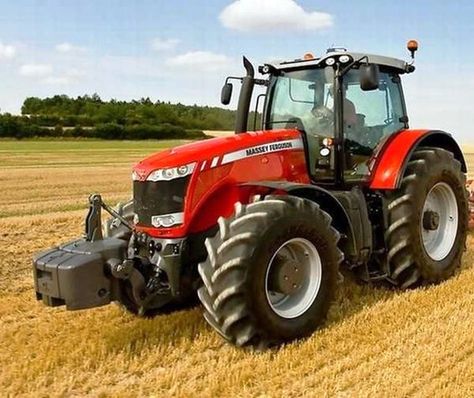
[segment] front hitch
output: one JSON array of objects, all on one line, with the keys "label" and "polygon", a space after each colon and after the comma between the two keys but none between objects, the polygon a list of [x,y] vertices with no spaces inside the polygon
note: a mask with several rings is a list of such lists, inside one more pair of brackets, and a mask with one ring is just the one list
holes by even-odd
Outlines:
[{"label": "front hitch", "polygon": [[[131,239],[123,239],[116,237],[104,237],[102,233],[101,210],[104,209],[133,232],[133,226],[121,215],[104,203],[100,195],[94,194],[89,197],[89,209],[85,221],[85,233],[82,238],[59,246],[38,254],[33,259],[33,271],[37,298],[49,306],[65,305],[68,310],[92,308],[105,305],[113,301],[122,301],[124,294],[129,295],[140,312],[144,312],[158,296],[179,297],[182,293],[180,289],[183,253],[186,243],[184,238],[172,239],[154,238],[142,233],[131,233]],[[150,244],[155,250],[150,253]]]},{"label": "front hitch", "polygon": [[102,201],[101,195],[97,194],[92,194],[89,198],[89,210],[85,222],[85,239],[91,242],[103,239],[101,217],[101,207],[105,210],[113,217],[117,219],[130,230],[133,230],[133,226],[123,217],[113,209]]}]

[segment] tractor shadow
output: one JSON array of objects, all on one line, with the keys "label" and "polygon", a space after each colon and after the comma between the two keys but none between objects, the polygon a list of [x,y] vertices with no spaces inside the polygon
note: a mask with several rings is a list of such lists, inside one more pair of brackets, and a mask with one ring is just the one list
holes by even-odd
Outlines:
[{"label": "tractor shadow", "polygon": [[[125,352],[132,356],[137,356],[143,351],[157,348],[171,350],[180,347],[184,349],[191,347],[196,340],[206,339],[205,345],[213,345],[208,348],[229,347],[203,319],[201,306],[197,304],[186,309],[166,314],[158,315],[152,318],[141,318],[134,316],[117,306],[113,306],[110,310],[114,319],[114,326],[102,331],[102,338],[108,353]],[[388,301],[399,295],[409,294],[413,289],[406,292],[378,284],[361,283],[348,271],[344,271],[344,279],[338,286],[335,300],[329,311],[327,320],[321,329],[330,328],[368,308]],[[468,249],[464,256],[461,268],[458,275],[467,269],[471,268],[474,261],[474,252],[471,248],[474,243],[474,233],[469,233],[467,243]],[[438,285],[424,286],[422,289],[430,290]]]},{"label": "tractor shadow", "polygon": [[323,328],[336,324],[355,315],[361,311],[376,304],[389,300],[396,295],[401,293],[399,290],[377,283],[365,283],[358,280],[348,270],[344,274],[344,280],[338,286],[335,300],[330,308],[326,322]]},{"label": "tractor shadow", "polygon": [[140,356],[142,352],[152,349],[170,349],[170,347],[187,346],[200,337],[204,330],[207,332],[206,325],[201,313],[200,306],[196,306],[171,313],[156,315],[152,317],[139,317],[129,313],[118,306],[114,306],[111,310],[116,321],[112,327],[102,331],[101,338],[105,349],[108,354],[114,354],[123,353],[130,357]]},{"label": "tractor shadow", "polygon": [[[166,314],[157,315],[151,318],[142,318],[135,316],[116,306],[112,309],[114,318],[121,318],[122,322],[117,319],[115,326],[103,331],[102,337],[106,350],[109,354],[125,353],[131,357],[139,356],[143,352],[155,349],[160,351],[178,348],[191,347],[196,340],[206,339],[206,345],[211,344],[214,348],[227,346],[226,342],[204,321],[202,314],[202,307],[197,304],[186,309]],[[328,318],[322,328],[326,328],[338,323],[356,314],[360,311],[375,304],[388,300],[397,293],[397,291],[372,285],[356,283],[352,276],[344,276],[344,280],[338,287],[336,299],[329,311]]]}]

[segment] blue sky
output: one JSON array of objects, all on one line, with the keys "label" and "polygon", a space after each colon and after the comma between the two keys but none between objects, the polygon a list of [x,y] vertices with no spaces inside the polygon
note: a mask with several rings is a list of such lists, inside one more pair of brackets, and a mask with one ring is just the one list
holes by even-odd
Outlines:
[{"label": "blue sky", "polygon": [[474,23],[474,1],[367,1],[247,0],[229,1],[99,0],[62,1],[54,0],[1,0],[0,8],[0,110],[17,113],[26,96],[46,96],[63,93],[73,96],[96,92],[104,98],[130,99],[144,97],[175,102],[218,105],[220,87],[225,76],[241,72],[241,55],[246,54],[255,64],[276,59],[293,59],[309,51],[317,55],[333,44],[355,50],[406,58],[405,42],[413,37],[420,41],[415,73],[405,78],[405,89],[412,127],[440,128],[451,132],[462,141],[470,143],[474,118],[471,106],[474,102]]}]

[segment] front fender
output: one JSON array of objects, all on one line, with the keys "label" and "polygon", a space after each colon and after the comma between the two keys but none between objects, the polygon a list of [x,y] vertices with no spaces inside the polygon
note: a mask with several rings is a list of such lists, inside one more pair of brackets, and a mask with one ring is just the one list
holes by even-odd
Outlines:
[{"label": "front fender", "polygon": [[459,146],[450,134],[437,130],[403,130],[387,140],[374,159],[374,164],[371,181],[369,187],[375,190],[393,190],[399,188],[400,183],[412,153],[419,147],[433,147],[442,148],[452,152],[455,158],[460,161],[463,172],[467,172],[466,162]]},{"label": "front fender", "polygon": [[347,257],[352,258],[356,258],[363,243],[359,242],[355,233],[353,224],[349,215],[346,209],[339,199],[331,192],[319,186],[307,184],[284,181],[258,181],[258,182],[242,184],[242,187],[251,187],[253,193],[260,193],[267,190],[266,194],[275,193],[287,194],[310,200],[316,203],[333,218],[333,226],[346,237],[343,250]]}]

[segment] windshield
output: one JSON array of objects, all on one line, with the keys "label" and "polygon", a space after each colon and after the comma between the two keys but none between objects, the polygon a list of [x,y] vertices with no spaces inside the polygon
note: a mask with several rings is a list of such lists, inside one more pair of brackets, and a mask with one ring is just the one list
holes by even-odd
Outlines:
[{"label": "windshield", "polygon": [[322,69],[310,69],[295,71],[283,72],[273,80],[270,108],[266,127],[270,129],[287,128],[294,127],[305,130],[307,134],[325,137],[334,137],[334,122],[332,89],[334,74],[332,67]]},{"label": "windshield", "polygon": [[283,72],[272,80],[271,93],[269,97],[269,108],[266,121],[266,129],[297,128],[305,131],[309,155],[309,169],[312,176],[319,180],[330,180],[334,178],[335,156],[334,152],[325,139],[334,137],[333,87],[334,77],[334,70],[328,67],[321,69],[310,69],[287,72]]}]

